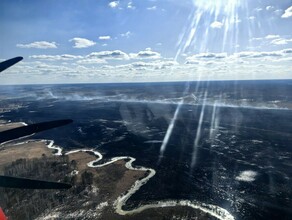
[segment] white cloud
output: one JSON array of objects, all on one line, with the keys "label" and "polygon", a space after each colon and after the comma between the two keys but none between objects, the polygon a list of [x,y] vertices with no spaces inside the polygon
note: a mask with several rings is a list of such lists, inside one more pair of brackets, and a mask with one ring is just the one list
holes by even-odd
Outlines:
[{"label": "white cloud", "polygon": [[128,9],[132,9],[133,10],[137,8],[133,5],[133,2],[128,2],[127,7]]},{"label": "white cloud", "polygon": [[278,38],[273,40],[272,39],[271,44],[278,45],[286,45],[291,42],[292,42],[292,39],[291,39]]},{"label": "white cloud", "polygon": [[286,9],[284,15],[283,13],[282,18],[288,18],[292,17],[292,6],[290,6],[290,7]]},{"label": "white cloud", "polygon": [[80,59],[83,57],[81,56],[77,56],[68,54],[65,54],[61,55],[33,55],[28,58],[43,60],[53,61],[64,60],[69,60]]},{"label": "white cloud", "polygon": [[292,48],[289,48],[282,50],[282,53],[285,54],[292,54]]},{"label": "white cloud", "polygon": [[247,51],[242,51],[244,52],[235,53],[234,55],[235,57],[246,58],[253,58],[270,57],[279,57],[283,55],[283,52],[281,51],[264,52]]},{"label": "white cloud", "polygon": [[264,10],[261,8],[256,8],[255,11],[258,12],[260,12]]},{"label": "white cloud", "polygon": [[17,44],[16,46],[20,48],[31,48],[44,49],[57,48],[57,46],[56,42],[39,41],[35,41],[37,42],[33,42],[28,44]]},{"label": "white cloud", "polygon": [[184,63],[189,64],[197,64],[201,62],[203,60],[211,59],[213,60],[225,58],[227,57],[227,54],[225,53],[198,53],[200,54],[196,54],[192,56],[190,56],[186,58],[186,62]]},{"label": "white cloud", "polygon": [[228,56],[226,53],[201,53],[186,57],[186,61],[185,64],[210,64],[210,61],[215,62],[221,65],[223,61],[224,62],[235,62],[233,61],[239,62],[239,58],[241,61],[246,60],[250,60],[254,59],[257,63],[258,61],[257,57],[258,58],[267,57],[265,58],[270,58],[276,60],[281,59],[279,58],[290,56],[291,53],[292,55],[292,48],[288,48],[288,49],[267,52],[247,51],[238,52]]},{"label": "white cloud", "polygon": [[104,59],[94,58],[85,58],[87,59],[82,59],[77,61],[76,63],[79,64],[84,64],[82,65],[91,64],[103,64],[107,63]]},{"label": "white cloud", "polygon": [[266,45],[270,44],[275,45],[285,45],[290,43],[291,41],[292,43],[292,39],[288,39],[284,38],[279,35],[275,35],[271,34],[272,35],[268,35],[263,38],[253,38],[249,41],[263,41],[263,44]]},{"label": "white cloud", "polygon": [[247,18],[250,20],[255,20],[257,18],[255,16],[251,16]]},{"label": "white cloud", "polygon": [[216,21],[215,21],[209,26],[212,28],[217,29],[221,29],[223,27],[223,23]]},{"label": "white cloud", "polygon": [[278,9],[274,11],[274,14],[278,16],[281,16],[283,14],[283,10],[282,9]]},{"label": "white cloud", "polygon": [[119,1],[113,1],[109,3],[109,7],[114,8],[118,7],[119,3]]},{"label": "white cloud", "polygon": [[194,56],[197,58],[215,58],[219,59],[227,57],[227,54],[225,53],[201,53]]},{"label": "white cloud", "polygon": [[248,41],[262,41],[264,39],[260,37],[256,37],[258,38],[252,38]]},{"label": "white cloud", "polygon": [[269,39],[273,39],[280,38],[280,36],[278,35],[268,35],[264,38]]},{"label": "white cloud", "polygon": [[106,51],[94,52],[86,56],[87,58],[91,58],[106,59],[112,59],[125,60],[129,59],[129,56],[125,53],[119,50],[115,50],[113,51]]},{"label": "white cloud", "polygon": [[131,53],[130,56],[132,59],[157,59],[161,58],[161,57],[160,53],[156,52],[151,50],[151,48],[147,48],[143,51],[141,51],[137,53]]},{"label": "white cloud", "polygon": [[274,6],[267,6],[266,9],[268,11],[273,11],[275,9]]},{"label": "white cloud", "polygon": [[128,31],[125,33],[120,34],[121,37],[130,38],[130,36],[134,35],[129,31]]},{"label": "white cloud", "polygon": [[[183,58],[186,62],[181,62],[180,64],[173,60],[160,58],[155,60],[151,59],[137,59],[137,55],[140,54],[149,53],[154,52],[149,48],[134,54],[136,55],[132,60],[129,55],[121,51],[102,51],[83,56],[79,56],[67,54],[55,55],[33,55],[30,62],[22,62],[14,68],[8,71],[1,82],[2,84],[8,82],[31,83],[80,82],[110,82],[149,81],[194,80],[224,80],[229,79],[233,80],[248,79],[283,79],[291,78],[292,47],[283,50],[264,52],[259,52],[247,51],[228,55],[220,53],[202,53]],[[238,174],[238,178],[242,179],[243,175]],[[175,74],[170,74],[173,72],[168,69],[172,69]],[[20,79],[20,72],[23,77]]]},{"label": "white cloud", "polygon": [[153,10],[151,11],[156,10],[157,10],[157,6],[151,6],[153,7],[148,7],[147,10]]},{"label": "white cloud", "polygon": [[165,68],[177,65],[180,65],[175,61],[170,61],[156,60],[158,61],[150,62],[135,62],[128,65],[132,68],[139,69],[165,69]]},{"label": "white cloud", "polygon": [[270,44],[277,45],[285,45],[291,42],[292,42],[292,39],[287,39],[283,38],[279,35],[267,35],[265,38],[265,39],[270,40],[271,40]]},{"label": "white cloud", "polygon": [[84,38],[80,38],[76,37],[77,38],[70,39],[69,42],[74,42],[74,46],[72,47],[77,48],[85,48],[93,46],[96,44],[95,42]]},{"label": "white cloud", "polygon": [[33,55],[28,58],[35,59],[45,61],[74,61],[79,64],[102,64],[107,63],[106,60],[97,58],[96,57],[80,56],[73,55],[67,54],[64,54],[60,55]]},{"label": "white cloud", "polygon": [[222,59],[227,57],[227,54],[225,53],[198,53],[200,54],[191,55],[193,56],[186,57],[186,61],[185,64],[197,64],[206,62],[202,60],[215,60]]},{"label": "white cloud", "polygon": [[99,40],[110,40],[111,38],[111,36],[99,36]]},{"label": "white cloud", "polygon": [[101,59],[115,59],[120,60],[139,59],[157,59],[161,58],[161,57],[160,53],[156,52],[151,50],[151,48],[147,48],[143,51],[141,51],[137,53],[132,53],[128,54],[124,52],[119,50],[109,51],[104,51],[94,52],[86,56],[88,58],[93,58],[93,57]]}]

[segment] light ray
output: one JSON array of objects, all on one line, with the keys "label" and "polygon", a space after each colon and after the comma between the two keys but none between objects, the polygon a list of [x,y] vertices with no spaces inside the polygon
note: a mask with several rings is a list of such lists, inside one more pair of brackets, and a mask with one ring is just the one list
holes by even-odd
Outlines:
[{"label": "light ray", "polygon": [[[178,105],[177,106],[173,117],[169,125],[163,140],[162,144],[160,148],[160,152],[159,159],[158,163],[160,163],[165,151],[170,138],[176,121],[180,111],[181,107],[184,103],[184,99],[182,98]],[[189,91],[189,83],[187,83],[184,91],[183,96],[184,97]]]},{"label": "light ray", "polygon": [[[238,23],[233,21],[238,21],[239,19],[238,11],[240,7],[244,7],[241,0],[193,0],[194,9],[188,18],[187,23],[179,37],[177,44],[177,52],[175,56],[175,61],[183,54],[197,50],[199,54],[209,52],[212,50],[212,44],[221,44],[221,52],[233,52],[237,49],[233,42],[238,42],[238,34],[237,30]],[[184,104],[182,100],[177,106],[173,118],[172,118],[168,127],[161,146],[159,160],[160,161],[163,156],[172,133],[182,105]],[[215,21],[221,21],[223,24],[223,31],[217,32],[212,29],[211,24]],[[200,62],[194,74],[197,74],[197,80],[200,81],[204,67]],[[202,122],[199,122],[197,134],[194,145],[197,146],[200,138],[201,128]],[[204,102],[202,109],[200,120],[201,121],[203,120],[205,106]],[[197,93],[201,83],[197,83],[195,91]],[[218,120],[214,115],[213,128]],[[184,95],[190,90],[185,88]],[[195,163],[193,160],[191,164]],[[213,37],[215,32],[215,38]]]},{"label": "light ray", "polygon": [[179,113],[180,111],[180,109],[183,103],[183,98],[178,105],[174,114],[174,116],[171,121],[169,125],[166,133],[161,146],[160,151],[159,162],[160,162],[164,154],[166,147],[168,143],[174,127],[176,121]]},{"label": "light ray", "polygon": [[201,111],[198,125],[197,130],[196,137],[193,145],[193,149],[191,165],[191,168],[192,170],[195,165],[197,160],[197,155],[201,133],[202,125],[204,117],[206,102],[206,100],[208,92],[206,90],[204,97],[204,99]]},{"label": "light ray", "polygon": [[212,115],[210,130],[209,133],[209,138],[212,139],[213,139],[215,131],[215,125],[216,115],[217,103],[216,100],[213,106]]},{"label": "light ray", "polygon": [[[238,34],[236,34],[238,30],[239,16],[239,12],[242,7],[248,7],[242,3],[247,1],[237,0],[193,0],[193,4],[195,9],[196,10],[192,11],[193,15],[189,16],[187,24],[182,33],[177,44],[178,47],[176,57],[177,57],[181,54],[188,52],[193,52],[196,50],[200,53],[209,52],[216,48],[220,48],[221,43],[221,52],[235,52],[237,48],[235,42],[238,42]],[[214,22],[218,22],[222,23],[222,31],[211,31],[212,29],[211,24]]]}]

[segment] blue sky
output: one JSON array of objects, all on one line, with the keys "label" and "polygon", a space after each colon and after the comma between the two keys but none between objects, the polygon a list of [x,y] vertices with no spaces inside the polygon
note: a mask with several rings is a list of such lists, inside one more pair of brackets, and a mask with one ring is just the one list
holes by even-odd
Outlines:
[{"label": "blue sky", "polygon": [[0,44],[0,59],[3,60],[20,55],[24,57],[24,61],[3,73],[0,84],[35,83],[125,82],[205,80],[244,79],[282,79],[292,78],[292,28],[292,0],[186,0],[122,0],[118,1],[96,0],[0,0],[0,25],[1,29]]}]

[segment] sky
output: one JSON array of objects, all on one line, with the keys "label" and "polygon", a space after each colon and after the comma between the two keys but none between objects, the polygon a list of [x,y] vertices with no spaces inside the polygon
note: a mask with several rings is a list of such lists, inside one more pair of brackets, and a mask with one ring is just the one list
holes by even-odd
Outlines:
[{"label": "sky", "polygon": [[23,56],[24,60],[2,73],[0,84],[86,83],[145,82],[211,80],[283,79],[292,79],[292,0],[122,0],[118,1],[104,0],[0,0],[0,61],[17,56]]}]

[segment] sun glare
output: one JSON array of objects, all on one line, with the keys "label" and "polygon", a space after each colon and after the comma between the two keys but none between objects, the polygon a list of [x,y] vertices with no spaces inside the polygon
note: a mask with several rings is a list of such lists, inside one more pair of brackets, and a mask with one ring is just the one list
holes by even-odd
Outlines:
[{"label": "sun glare", "polygon": [[[243,7],[243,0],[193,0],[194,9],[189,18],[184,30],[183,30],[177,43],[178,49],[176,59],[182,54],[190,52],[205,53],[211,52],[213,43],[216,42],[216,49],[221,48],[221,51],[212,51],[215,52],[224,52],[231,53],[236,52],[238,35],[238,24],[240,23],[239,12]],[[220,33],[213,31],[221,29]]]},{"label": "sun glare", "polygon": [[[208,57],[208,53],[214,52],[224,54],[237,52],[237,47],[239,35],[238,28],[239,23],[241,22],[239,16],[239,10],[241,9],[243,0],[193,0],[194,8],[188,19],[187,23],[180,35],[177,45],[177,51],[175,59],[177,60],[181,55],[191,53],[204,54]],[[172,132],[173,127],[180,110],[180,105],[178,105],[174,116],[169,126],[162,145],[161,144],[160,158],[162,158]],[[196,151],[201,134],[201,127],[199,124],[196,137],[194,144],[193,158],[191,166],[194,167],[196,163]],[[204,113],[204,108],[202,108],[201,116],[203,121]],[[198,64],[197,66],[198,70],[205,67]],[[197,74],[198,80],[200,80],[201,74]],[[212,51],[214,47],[218,51]],[[218,120],[217,118],[213,120]]]},{"label": "sun glare", "polygon": [[242,0],[193,0],[194,5],[199,8],[207,10],[218,10],[235,7],[235,6],[238,7],[241,5]]}]

